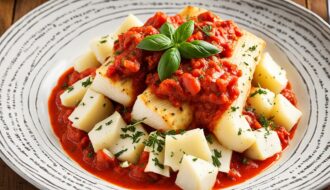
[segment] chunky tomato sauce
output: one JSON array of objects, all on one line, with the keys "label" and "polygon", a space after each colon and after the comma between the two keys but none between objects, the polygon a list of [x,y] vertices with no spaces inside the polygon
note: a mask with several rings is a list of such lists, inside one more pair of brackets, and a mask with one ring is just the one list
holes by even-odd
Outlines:
[{"label": "chunky tomato sauce", "polygon": [[188,20],[177,15],[173,16],[168,16],[163,13],[159,12],[145,22],[144,27],[133,27],[127,32],[120,35],[114,46],[116,56],[113,65],[109,67],[107,74],[110,77],[115,79],[129,77],[133,78],[134,83],[137,87],[138,93],[147,86],[150,86],[154,94],[161,98],[167,99],[171,101],[173,105],[178,107],[183,103],[190,103],[194,110],[194,119],[192,128],[199,127],[210,128],[213,120],[221,116],[222,112],[238,97],[239,93],[237,86],[237,80],[242,74],[235,64],[223,60],[223,58],[230,57],[234,48],[234,44],[242,34],[238,27],[231,21],[219,21],[219,18],[210,12],[201,13],[198,17],[193,18],[195,25],[193,35],[186,41],[203,40],[213,44],[223,51],[219,54],[207,58],[191,59],[183,59],[178,70],[174,73],[172,77],[160,82],[157,70],[157,65],[163,52],[154,52],[146,51],[136,48],[140,41],[147,36],[159,33],[159,29],[166,21],[170,22],[177,27]]},{"label": "chunky tomato sauce", "polygon": [[[211,122],[216,118],[236,99],[239,94],[237,87],[237,80],[242,74],[235,65],[222,59],[231,56],[235,42],[242,34],[232,21],[218,21],[216,16],[209,12],[204,13],[195,18],[195,31],[188,41],[199,39],[210,42],[223,50],[221,54],[207,58],[183,60],[179,69],[172,77],[161,82],[156,71],[157,64],[163,52],[148,52],[136,48],[137,44],[146,36],[159,33],[160,26],[167,21],[178,26],[187,20],[178,16],[168,16],[160,12],[149,19],[143,27],[136,27],[123,34],[119,35],[119,39],[115,43],[115,57],[113,66],[108,67],[107,76],[118,80],[123,77],[132,77],[137,95],[149,85],[155,94],[161,98],[169,99],[174,106],[179,106],[183,103],[187,102],[195,108],[194,122],[190,128],[201,127],[208,133]],[[144,171],[149,156],[147,152],[143,152],[137,164],[132,164],[125,168],[121,167],[119,162],[116,158],[112,159],[100,151],[95,154],[87,133],[73,127],[68,118],[74,108],[66,107],[61,104],[60,96],[68,86],[89,75],[95,75],[95,69],[89,69],[79,74],[71,68],[61,76],[49,99],[49,111],[52,127],[66,153],[82,167],[97,176],[113,184],[128,188],[139,189],[179,189],[175,184],[176,173],[172,172],[170,178]],[[241,183],[253,177],[269,166],[280,157],[280,153],[263,161],[250,160],[239,153],[234,152],[231,163],[231,169],[228,174],[219,172],[216,183],[214,188],[222,188]],[[289,134],[283,127],[279,126],[275,130],[279,136],[284,150],[295,132],[296,125]],[[247,109],[243,113],[252,128],[257,129],[262,127],[260,120],[253,111]],[[114,102],[115,109],[120,112],[126,122],[130,122],[131,107],[124,107]],[[296,105],[296,99],[290,84],[281,92],[290,102]],[[208,35],[202,28],[206,25],[212,25],[212,35]],[[152,131],[149,127],[145,125],[146,131]]]}]

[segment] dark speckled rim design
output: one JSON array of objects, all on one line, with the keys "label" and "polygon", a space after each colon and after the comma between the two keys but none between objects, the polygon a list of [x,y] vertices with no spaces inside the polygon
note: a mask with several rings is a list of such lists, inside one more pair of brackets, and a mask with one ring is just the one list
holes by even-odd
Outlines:
[{"label": "dark speckled rim design", "polygon": [[131,0],[118,1],[104,0],[52,0],[35,9],[21,19],[4,34],[0,40],[0,157],[17,173],[39,188],[44,189],[117,189],[119,188],[102,180],[88,173],[78,166],[65,155],[50,127],[47,112],[47,99],[51,88],[55,83],[60,71],[64,70],[70,65],[59,61],[63,59],[69,61],[83,51],[85,47],[82,43],[87,44],[87,39],[94,35],[114,31],[114,27],[129,13],[133,13],[139,17],[146,18],[152,15],[155,11],[160,10],[170,14],[174,14],[186,5],[200,6],[215,12],[223,17],[233,19],[241,26],[266,38],[287,55],[290,64],[282,65],[292,73],[292,79],[304,117],[300,122],[297,133],[290,146],[283,154],[279,161],[260,175],[242,184],[235,186],[235,189],[315,189],[323,187],[330,183],[330,135],[329,106],[330,68],[330,27],[315,14],[289,1],[267,0],[212,0],[206,1],[190,0],[163,1],[149,0],[145,1]]}]

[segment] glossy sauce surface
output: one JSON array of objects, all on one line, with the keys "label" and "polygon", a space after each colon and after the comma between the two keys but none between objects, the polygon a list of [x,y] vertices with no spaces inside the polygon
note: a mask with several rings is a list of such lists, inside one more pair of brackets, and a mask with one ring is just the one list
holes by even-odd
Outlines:
[{"label": "glossy sauce surface", "polygon": [[[155,174],[143,172],[148,159],[148,155],[145,151],[141,156],[139,163],[126,168],[121,168],[118,161],[108,160],[99,153],[94,153],[93,149],[86,133],[71,126],[71,122],[67,119],[73,109],[61,105],[59,97],[67,87],[76,81],[88,75],[95,74],[95,70],[91,69],[81,74],[79,74],[71,68],[61,76],[52,92],[48,102],[49,108],[49,113],[53,129],[63,148],[68,155],[83,168],[93,174],[113,184],[128,188],[161,189],[179,189],[175,184],[176,173],[172,173],[170,178],[163,177]],[[234,152],[231,165],[231,169],[229,174],[219,172],[214,188],[222,188],[241,183],[257,175],[276,161],[280,157],[280,153],[263,161],[255,161],[247,159],[241,154]],[[288,145],[289,141],[293,137],[296,125],[289,134],[281,128],[277,131],[281,140],[283,150]],[[122,109],[121,105],[115,105],[116,109],[123,115],[125,120],[130,120],[130,110]],[[283,95],[292,97],[290,100],[294,101],[295,97],[291,90],[290,84],[283,92]],[[145,126],[148,132],[151,128]],[[247,117],[247,113],[243,114]]]},{"label": "glossy sauce surface", "polygon": [[[147,86],[151,87],[152,92],[160,98],[168,99],[175,106],[180,107],[182,103],[187,102],[191,105],[194,111],[194,119],[189,128],[204,128],[205,134],[212,130],[210,124],[222,114],[238,96],[237,80],[242,74],[235,64],[222,60],[231,56],[235,43],[242,34],[239,28],[231,21],[221,21],[210,12],[203,13],[193,19],[195,23],[195,31],[187,41],[200,40],[208,41],[222,50],[220,54],[205,58],[187,60],[183,59],[178,70],[168,79],[160,81],[157,72],[157,64],[163,52],[149,52],[136,48],[137,44],[146,36],[159,33],[159,28],[167,21],[177,27],[187,20],[178,16],[168,16],[163,13],[158,12],[141,27],[134,27],[119,36],[114,45],[115,56],[107,70],[107,76],[115,80],[121,80],[127,78],[132,78],[136,94],[141,93]],[[132,164],[128,167],[122,168],[118,160],[107,157],[102,151],[94,152],[87,134],[73,127],[68,118],[74,108],[69,108],[62,105],[59,97],[68,87],[78,80],[89,75],[95,75],[95,69],[89,69],[81,73],[77,73],[73,69],[69,69],[60,78],[49,99],[49,112],[53,129],[66,153],[82,167],[91,173],[111,183],[124,187],[138,189],[179,189],[175,184],[176,173],[172,172],[170,179],[156,174],[143,172],[148,160],[148,153],[143,151],[137,164]],[[241,183],[257,175],[279,158],[280,153],[263,161],[256,161],[245,158],[242,154],[233,152],[231,168],[228,174],[219,172],[216,183],[214,188],[222,188]],[[288,134],[283,127],[278,127],[276,131],[280,138],[284,150],[295,132],[296,127]],[[258,121],[258,117],[251,111],[244,111],[243,113],[253,130],[262,127]],[[118,104],[114,103],[115,108],[123,117],[128,124],[131,120],[131,107],[124,107]],[[289,84],[282,92],[295,106],[297,102]],[[149,127],[144,126],[149,133],[153,130]]]}]

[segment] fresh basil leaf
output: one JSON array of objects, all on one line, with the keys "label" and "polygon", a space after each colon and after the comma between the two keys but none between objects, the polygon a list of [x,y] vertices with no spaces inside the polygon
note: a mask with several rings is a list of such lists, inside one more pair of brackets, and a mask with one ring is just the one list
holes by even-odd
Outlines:
[{"label": "fresh basil leaf", "polygon": [[137,48],[150,51],[161,51],[169,48],[173,46],[173,44],[170,38],[163,34],[157,34],[149,36],[148,36],[141,41],[137,46]]},{"label": "fresh basil leaf", "polygon": [[195,41],[188,43],[190,42],[184,42],[179,45],[179,49],[181,56],[187,59],[198,58],[208,57],[210,56],[221,52],[217,47],[205,41],[199,40],[195,40]]},{"label": "fresh basil leaf", "polygon": [[181,58],[179,50],[176,48],[172,48],[170,49],[169,49],[162,55],[157,68],[159,77],[161,81],[162,81],[172,75],[179,67],[181,60]]},{"label": "fresh basil leaf", "polygon": [[173,36],[174,42],[177,43],[185,42],[193,33],[194,29],[194,21],[191,20],[184,23],[176,29],[176,30]]},{"label": "fresh basil leaf", "polygon": [[172,39],[173,35],[175,31],[175,29],[173,25],[171,23],[167,22],[163,24],[160,29],[160,33],[165,35],[171,39]]}]

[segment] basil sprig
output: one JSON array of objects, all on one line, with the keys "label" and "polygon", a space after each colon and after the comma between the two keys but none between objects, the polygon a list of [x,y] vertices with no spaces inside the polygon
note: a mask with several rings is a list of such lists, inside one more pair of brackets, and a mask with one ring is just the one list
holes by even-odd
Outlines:
[{"label": "basil sprig", "polygon": [[146,50],[151,51],[161,51],[169,48],[173,46],[172,40],[165,35],[163,34],[156,34],[154,35],[148,36],[141,41],[137,46],[137,48]]},{"label": "basil sprig", "polygon": [[179,50],[183,57],[187,59],[198,58],[208,57],[215,54],[219,53],[219,49],[213,45],[205,41],[200,40],[196,40],[189,43],[190,42],[184,42],[182,43],[178,46]]},{"label": "basil sprig", "polygon": [[137,46],[137,48],[149,51],[161,51],[166,50],[161,57],[157,69],[159,77],[161,81],[171,76],[179,67],[181,60],[181,56],[187,59],[208,57],[221,52],[217,47],[205,41],[200,40],[196,40],[191,42],[185,42],[193,33],[194,29],[194,21],[191,20],[184,23],[175,30],[174,26],[167,22],[162,25],[160,29],[160,34],[150,35],[143,39]]},{"label": "basil sprig", "polygon": [[180,53],[178,49],[174,47],[170,49],[169,49],[162,55],[157,68],[160,80],[163,80],[167,78],[179,68],[179,65],[181,61]]},{"label": "basil sprig", "polygon": [[167,22],[163,24],[160,29],[160,33],[165,35],[171,39],[173,39],[173,35],[175,31],[175,29],[173,25]]}]

